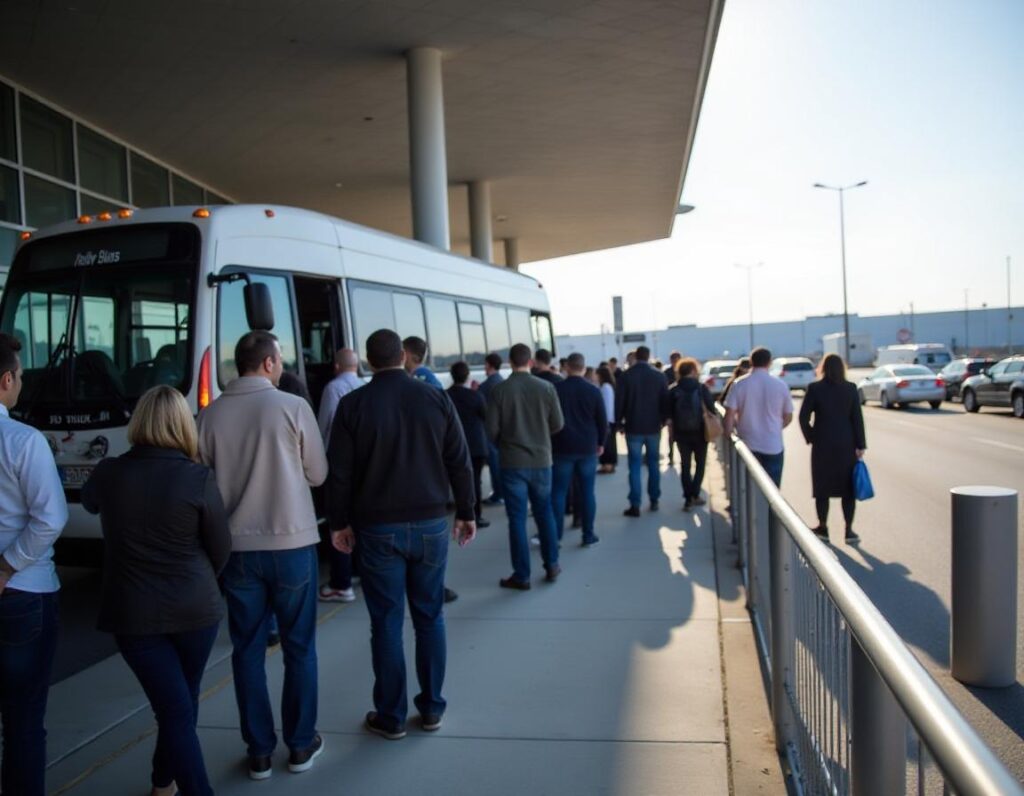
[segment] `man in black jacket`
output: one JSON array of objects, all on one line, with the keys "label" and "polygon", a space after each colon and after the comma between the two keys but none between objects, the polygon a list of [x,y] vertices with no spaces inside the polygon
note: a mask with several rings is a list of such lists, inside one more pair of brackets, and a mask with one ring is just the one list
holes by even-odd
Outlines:
[{"label": "man in black jacket", "polygon": [[444,392],[410,377],[404,370],[405,356],[399,336],[391,330],[378,330],[366,340],[366,355],[374,374],[370,384],[343,397],[336,414],[329,443],[328,512],[334,546],[349,554],[359,540],[363,570],[363,592],[371,620],[375,710],[366,715],[366,729],[394,741],[404,737],[407,712],[406,672],[402,638],[405,600],[407,596],[416,636],[418,678],[421,691],[414,699],[424,731],[439,730],[446,704],[441,695],[446,659],[443,594],[448,545],[447,502],[450,488],[456,500],[456,516],[453,537],[463,546],[476,536],[472,465],[456,410]]},{"label": "man in black jacket", "polygon": [[471,389],[468,384],[470,369],[466,362],[460,361],[453,364],[449,370],[454,383],[446,391],[455,407],[465,435],[473,467],[474,481],[476,523],[478,528],[487,528],[491,523],[482,517],[481,502],[481,475],[484,466],[487,462],[489,445],[485,430],[486,410],[486,403],[479,391]]},{"label": "man in black jacket", "polygon": [[635,353],[635,363],[623,374],[616,392],[616,421],[625,431],[628,453],[629,481],[629,507],[624,512],[624,516],[639,517],[642,492],[642,468],[645,461],[648,471],[648,491],[651,512],[658,510],[660,495],[659,455],[661,432],[667,413],[668,386],[664,375],[649,365],[650,350],[645,346],[639,346]]},{"label": "man in black jacket", "polygon": [[553,457],[552,502],[559,541],[563,535],[566,500],[570,485],[575,481],[577,496],[582,505],[582,546],[589,547],[599,541],[593,530],[596,511],[595,486],[597,459],[603,451],[603,443],[607,434],[608,422],[601,393],[595,386],[584,379],[585,361],[581,353],[572,353],[567,360],[568,378],[555,386],[564,419],[564,427],[552,437]]}]

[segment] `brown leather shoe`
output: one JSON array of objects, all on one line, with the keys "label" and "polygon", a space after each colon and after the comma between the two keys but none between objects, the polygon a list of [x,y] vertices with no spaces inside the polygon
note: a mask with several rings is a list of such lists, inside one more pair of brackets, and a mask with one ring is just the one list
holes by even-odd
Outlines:
[{"label": "brown leather shoe", "polygon": [[556,581],[559,576],[562,572],[562,568],[557,564],[550,567],[545,567],[546,572],[545,581],[552,583]]},{"label": "brown leather shoe", "polygon": [[501,579],[499,582],[500,587],[503,588],[523,591],[527,591],[532,588],[531,583],[527,581],[521,581],[511,576],[510,577]]}]

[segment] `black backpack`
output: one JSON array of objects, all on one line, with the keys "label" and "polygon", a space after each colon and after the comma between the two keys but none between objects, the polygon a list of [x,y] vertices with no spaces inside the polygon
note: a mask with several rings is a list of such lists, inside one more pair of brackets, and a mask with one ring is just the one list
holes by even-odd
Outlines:
[{"label": "black backpack", "polygon": [[688,392],[683,391],[678,385],[675,389],[676,394],[673,401],[673,407],[672,420],[675,431],[680,432],[693,432],[700,431],[703,426],[703,406],[700,386]]}]

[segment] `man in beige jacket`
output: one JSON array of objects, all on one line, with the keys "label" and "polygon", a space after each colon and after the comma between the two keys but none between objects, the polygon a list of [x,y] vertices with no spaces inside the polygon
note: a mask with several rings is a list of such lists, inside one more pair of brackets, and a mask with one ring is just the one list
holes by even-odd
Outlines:
[{"label": "man in beige jacket", "polygon": [[234,352],[239,378],[230,382],[219,398],[198,416],[201,461],[213,468],[229,517],[233,552],[223,575],[233,649],[232,664],[242,735],[247,745],[250,778],[260,780],[271,776],[273,752],[277,742],[265,671],[268,613],[273,612],[279,622],[285,671],[281,710],[283,739],[290,751],[289,770],[295,774],[309,769],[324,745],[316,729],[317,699],[317,664],[315,640],[318,529],[310,488],[326,480],[327,462],[316,418],[305,399],[275,389],[282,372],[281,350],[275,335],[258,330],[241,337]]}]

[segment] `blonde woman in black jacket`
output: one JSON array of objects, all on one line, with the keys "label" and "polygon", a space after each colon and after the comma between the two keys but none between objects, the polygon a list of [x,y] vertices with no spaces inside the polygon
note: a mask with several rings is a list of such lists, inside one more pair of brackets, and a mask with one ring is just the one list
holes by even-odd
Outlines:
[{"label": "blonde woman in black jacket", "polygon": [[194,421],[182,394],[168,386],[157,386],[142,395],[128,426],[128,439],[133,447],[122,456],[101,461],[83,489],[81,499],[86,510],[100,515],[105,543],[105,564],[98,629],[115,634],[120,652],[139,680],[153,708],[159,728],[153,759],[151,780],[153,796],[212,794],[196,729],[200,682],[223,614],[217,578],[231,551],[231,540],[223,504],[212,470],[197,462],[197,435]]}]

